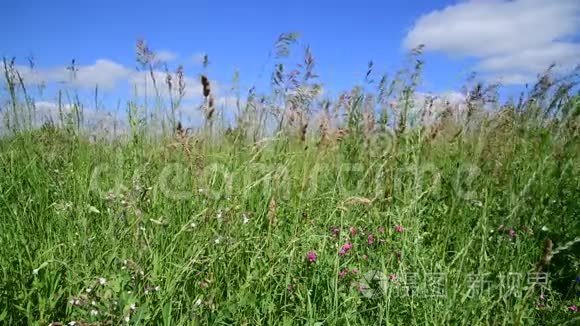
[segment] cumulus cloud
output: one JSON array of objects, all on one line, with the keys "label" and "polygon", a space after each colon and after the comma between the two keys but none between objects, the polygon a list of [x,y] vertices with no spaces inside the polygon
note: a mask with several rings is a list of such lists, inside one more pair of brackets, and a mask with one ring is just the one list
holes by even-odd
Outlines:
[{"label": "cumulus cloud", "polygon": [[113,88],[117,86],[119,82],[127,79],[130,75],[132,70],[118,63],[105,59],[99,59],[93,64],[76,66],[74,72],[65,66],[50,68],[39,68],[32,69],[22,66],[17,67],[23,78],[26,83],[36,84],[53,82],[62,83],[66,83],[83,88],[93,88],[97,85],[103,88]]},{"label": "cumulus cloud", "polygon": [[516,0],[512,1],[496,0],[487,1],[469,1],[449,6],[441,10],[434,11],[420,17],[406,36],[403,44],[408,50],[424,43],[427,51],[437,51],[453,56],[478,58],[480,61],[475,68],[493,78],[504,77],[504,83],[520,83],[529,81],[553,63],[557,64],[557,69],[561,72],[569,70],[580,63],[580,44],[569,40],[577,35],[580,28],[580,0]]},{"label": "cumulus cloud", "polygon": [[[153,71],[152,79],[150,71],[137,71],[121,64],[107,59],[98,59],[94,64],[84,65],[77,65],[74,73],[65,66],[32,69],[26,66],[16,66],[26,84],[33,85],[56,83],[62,83],[83,89],[92,89],[96,86],[103,89],[111,90],[121,86],[129,86],[136,91],[138,96],[144,96],[146,93],[149,98],[155,96],[155,91],[153,87],[153,79],[154,77],[159,94],[162,99],[169,99],[169,90],[166,77],[171,76],[172,86],[172,98],[178,98],[178,77],[175,71],[166,72],[158,69]],[[202,87],[198,77],[184,74],[183,79],[185,83],[185,94],[184,99],[193,100],[202,98]],[[211,85],[212,93],[217,99],[220,91],[219,82],[212,80]]]},{"label": "cumulus cloud", "polygon": [[155,54],[156,59],[162,62],[170,62],[176,60],[178,56],[176,53],[166,50],[159,50],[161,51],[157,51]]}]

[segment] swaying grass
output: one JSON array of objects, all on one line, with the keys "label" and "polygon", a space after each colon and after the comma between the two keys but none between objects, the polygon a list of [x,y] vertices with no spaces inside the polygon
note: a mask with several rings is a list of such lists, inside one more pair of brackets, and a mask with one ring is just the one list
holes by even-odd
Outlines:
[{"label": "swaying grass", "polygon": [[[0,140],[0,323],[41,325],[66,323],[101,325],[142,324],[184,325],[195,324],[373,325],[378,324],[488,325],[571,324],[579,320],[573,309],[579,302],[580,170],[578,133],[580,102],[577,94],[560,102],[566,113],[547,116],[529,100],[518,110],[508,106],[494,115],[468,121],[472,125],[438,124],[427,128],[398,125],[397,133],[384,129],[368,134],[362,96],[348,106],[347,133],[327,143],[285,127],[271,137],[254,140],[238,128],[219,135],[204,133],[187,134],[179,125],[177,135],[151,141],[134,131],[130,140],[90,141],[78,131],[53,127],[17,132]],[[411,88],[405,88],[400,99],[410,98]]]}]

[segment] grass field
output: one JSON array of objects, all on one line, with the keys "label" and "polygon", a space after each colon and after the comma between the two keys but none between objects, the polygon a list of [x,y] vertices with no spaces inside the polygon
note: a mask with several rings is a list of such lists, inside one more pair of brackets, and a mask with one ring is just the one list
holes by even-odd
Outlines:
[{"label": "grass field", "polygon": [[[206,120],[203,127],[190,131],[176,125],[175,115],[168,114],[166,136],[150,137],[151,121],[137,119],[144,107],[130,107],[127,135],[109,141],[87,136],[73,118],[35,128],[15,128],[14,115],[0,144],[0,324],[60,325],[188,324],[381,325],[553,325],[580,322],[575,309],[580,302],[580,141],[580,98],[574,84],[545,76],[516,103],[502,102],[491,110],[482,85],[471,87],[466,98],[466,111],[460,115],[448,109],[427,125],[409,114],[420,68],[415,67],[390,96],[398,104],[381,111],[381,85],[372,95],[367,84],[327,104],[305,95],[280,72],[265,106],[258,107],[259,97],[249,96],[236,122],[227,128],[214,119],[219,110],[208,95],[202,107]],[[6,72],[6,111],[24,118],[31,106],[20,85]],[[318,126],[311,117],[316,110],[329,113]],[[269,121],[249,127],[244,121],[259,121],[267,114]],[[300,85],[315,89],[314,83],[307,80]]]}]

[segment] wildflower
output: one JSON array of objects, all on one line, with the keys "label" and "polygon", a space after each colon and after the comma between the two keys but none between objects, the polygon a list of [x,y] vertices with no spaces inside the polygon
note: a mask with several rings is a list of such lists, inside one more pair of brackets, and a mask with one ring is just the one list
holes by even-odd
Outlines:
[{"label": "wildflower", "polygon": [[373,244],[375,240],[374,241],[374,236],[371,234],[369,234],[367,238],[367,241],[368,245],[372,245]]},{"label": "wildflower", "polygon": [[396,274],[390,274],[389,276],[389,280],[393,281],[396,280],[397,276],[396,278]]},{"label": "wildflower", "polygon": [[343,245],[340,250],[339,253],[340,256],[343,256],[349,252],[352,248],[352,244],[351,243],[347,243]]},{"label": "wildflower", "polygon": [[219,244],[221,241],[220,237],[217,237],[214,241],[215,244]]},{"label": "wildflower", "polygon": [[397,224],[395,227],[395,232],[399,233],[403,233],[404,232],[404,228],[401,224]]},{"label": "wildflower", "polygon": [[243,224],[247,224],[249,221],[249,219],[246,214],[243,214]]},{"label": "wildflower", "polygon": [[219,221],[221,221],[223,217],[222,211],[221,210],[219,211],[218,212],[216,216],[216,219]]},{"label": "wildflower", "polygon": [[154,288],[155,292],[159,292],[160,290],[160,286],[157,286]]},{"label": "wildflower", "polygon": [[340,278],[344,278],[348,273],[348,269],[343,269],[345,270],[340,271],[338,275],[339,275]]},{"label": "wildflower", "polygon": [[34,269],[32,272],[33,275],[38,275],[39,269]]},{"label": "wildflower", "polygon": [[105,285],[106,283],[106,279],[102,277],[98,279],[98,283],[101,285]]},{"label": "wildflower", "polygon": [[134,303],[133,302],[130,306],[130,310],[133,311],[137,310],[136,309],[136,304]]},{"label": "wildflower", "polygon": [[508,232],[509,237],[512,239],[514,239],[516,236],[516,231],[512,228],[510,228]]},{"label": "wildflower", "polygon": [[355,275],[357,275],[359,272],[360,271],[356,268],[352,268],[350,272]]},{"label": "wildflower", "polygon": [[358,232],[356,228],[352,226],[349,229],[349,231],[350,235],[354,237],[355,236],[356,236]]},{"label": "wildflower", "polygon": [[541,230],[545,232],[549,231],[548,227],[544,225],[545,226],[542,226]]},{"label": "wildflower", "polygon": [[578,310],[577,306],[575,304],[568,307],[569,312],[570,311],[574,313],[576,313]]},{"label": "wildflower", "polygon": [[386,240],[384,239],[380,239],[379,242],[381,244],[385,244],[386,242]]},{"label": "wildflower", "polygon": [[363,255],[362,259],[366,261],[368,260],[368,256],[367,255]]},{"label": "wildflower", "polygon": [[92,206],[89,205],[88,210],[90,213],[99,214],[100,214],[100,212],[96,207]]},{"label": "wildflower", "polygon": [[196,223],[192,222],[190,225],[191,228],[195,228],[197,226]]},{"label": "wildflower", "polygon": [[160,219],[150,219],[150,223],[151,222],[157,225],[167,225],[168,223],[169,222],[165,221],[163,217],[158,218]]},{"label": "wildflower", "polygon": [[90,315],[92,316],[96,316],[98,315],[98,311],[93,309],[93,310],[90,311]]},{"label": "wildflower", "polygon": [[202,304],[202,300],[199,298],[198,298],[195,303],[196,306],[200,306]]},{"label": "wildflower", "polygon": [[93,300],[91,303],[91,305],[96,306],[96,302]]},{"label": "wildflower", "polygon": [[124,319],[126,323],[127,321],[127,324],[130,320],[130,316],[126,316]]},{"label": "wildflower", "polygon": [[338,237],[340,233],[340,228],[335,226],[331,227],[331,233],[334,237]]},{"label": "wildflower", "polygon": [[76,321],[72,321],[68,323],[69,326],[73,326],[77,325],[77,322]]},{"label": "wildflower", "polygon": [[88,293],[91,293],[92,289],[91,288],[87,288],[85,291]]},{"label": "wildflower", "polygon": [[306,256],[307,260],[312,263],[314,263],[317,259],[317,255],[315,251],[309,251]]},{"label": "wildflower", "polygon": [[378,233],[383,234],[385,233],[385,228],[384,226],[380,226],[378,229]]}]

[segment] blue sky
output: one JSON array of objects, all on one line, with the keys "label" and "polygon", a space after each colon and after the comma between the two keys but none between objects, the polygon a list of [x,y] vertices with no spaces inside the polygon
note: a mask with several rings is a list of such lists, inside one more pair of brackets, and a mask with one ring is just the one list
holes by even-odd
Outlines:
[{"label": "blue sky", "polygon": [[404,54],[416,44],[426,43],[425,72],[421,89],[437,93],[458,90],[470,71],[478,71],[483,78],[490,81],[501,79],[506,84],[518,86],[528,82],[552,62],[560,63],[562,72],[580,63],[579,31],[580,27],[580,1],[571,0],[461,1],[243,1],[3,1],[0,5],[0,55],[16,57],[23,66],[28,56],[33,55],[39,72],[36,77],[54,81],[60,77],[55,71],[64,67],[74,58],[81,69],[85,67],[82,86],[86,88],[93,82],[110,85],[104,89],[117,97],[120,89],[127,89],[127,72],[135,68],[135,40],[144,37],[153,50],[162,51],[171,68],[183,63],[187,75],[194,80],[201,70],[198,57],[207,52],[211,61],[209,76],[221,84],[227,86],[235,69],[239,69],[243,86],[267,86],[273,62],[267,59],[276,37],[283,32],[296,31],[302,34],[300,46],[310,45],[317,62],[317,72],[328,91],[345,90],[362,81],[368,60],[373,60],[377,70],[392,73],[403,64]]}]

